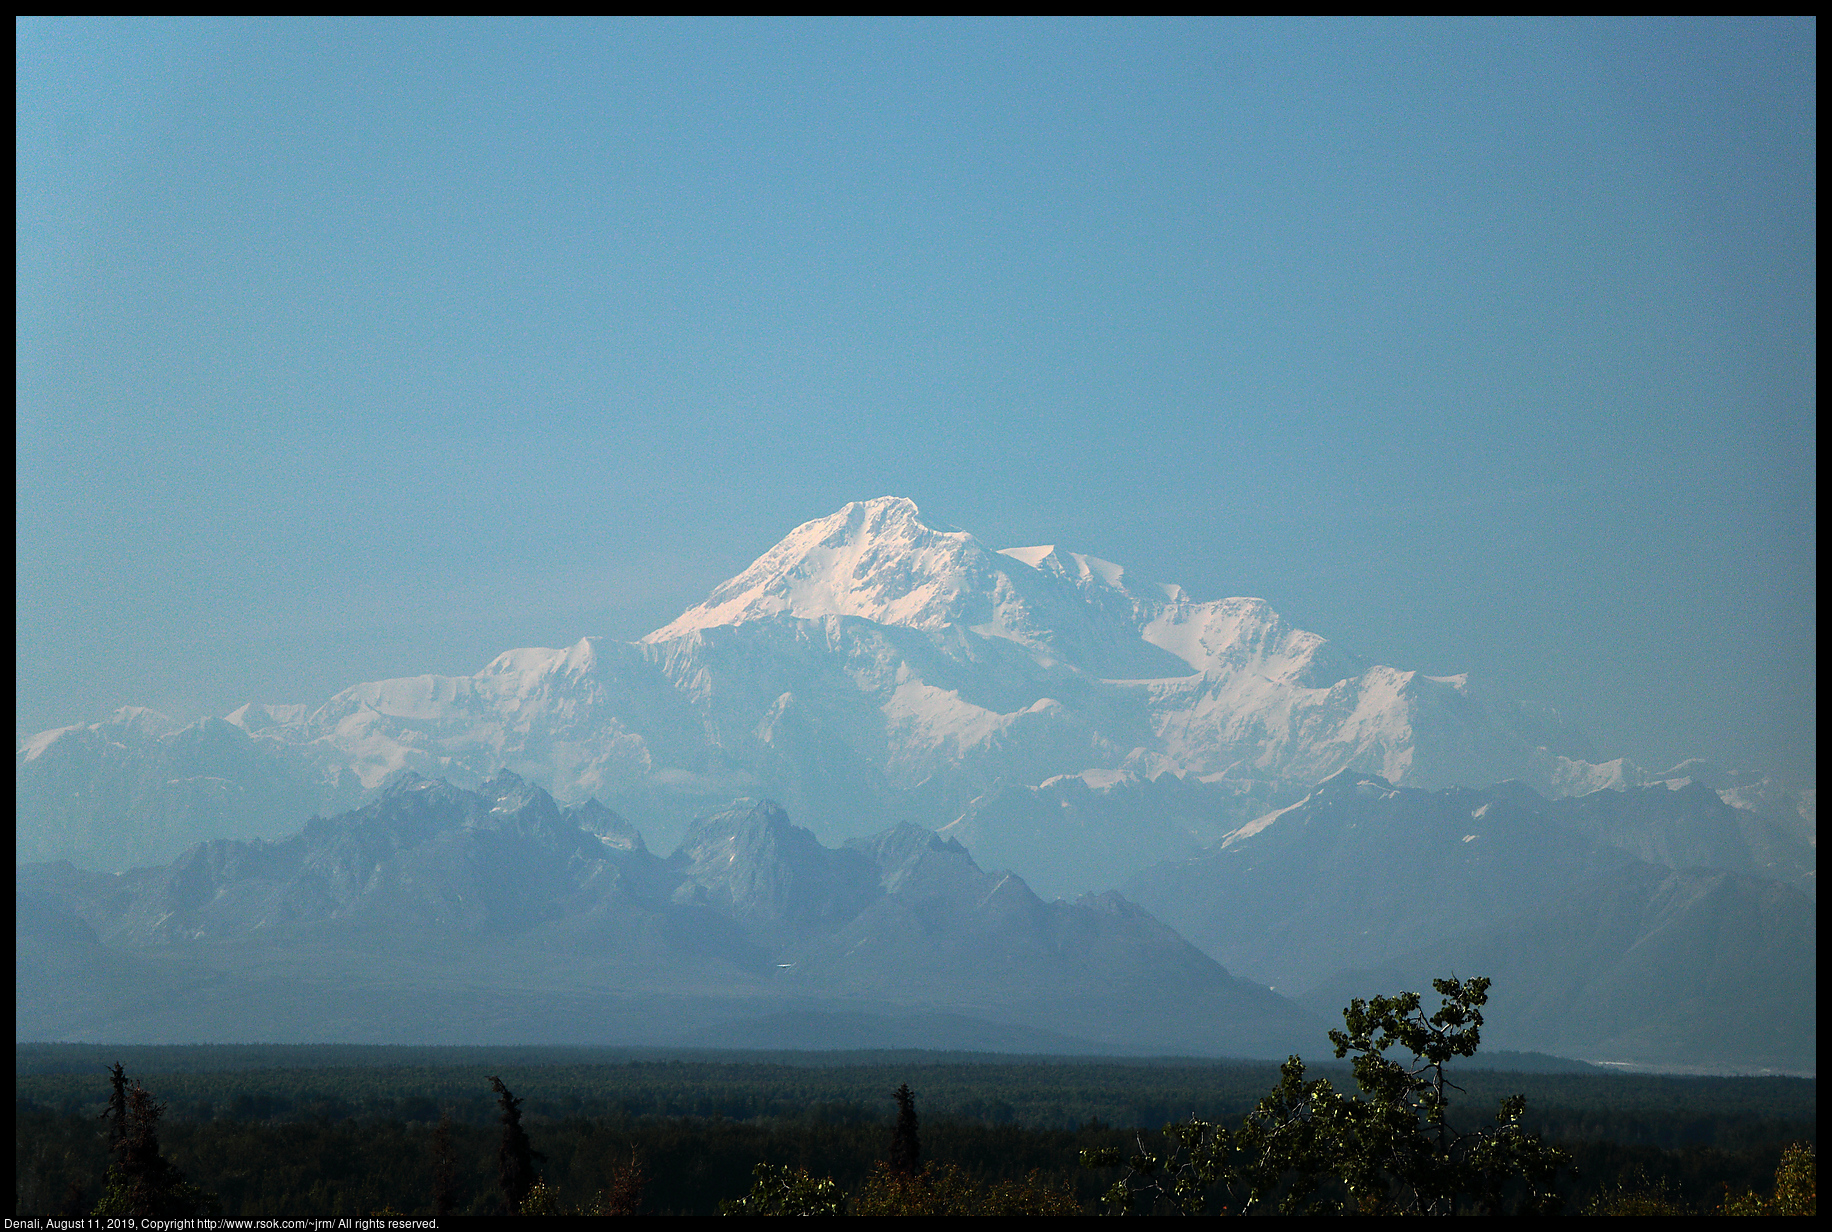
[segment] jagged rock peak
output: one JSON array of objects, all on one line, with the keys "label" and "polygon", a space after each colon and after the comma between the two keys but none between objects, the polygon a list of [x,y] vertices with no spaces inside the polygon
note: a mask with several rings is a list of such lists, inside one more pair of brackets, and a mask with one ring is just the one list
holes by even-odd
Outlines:
[{"label": "jagged rock peak", "polygon": [[677,851],[690,853],[711,844],[745,841],[800,830],[791,821],[781,805],[771,800],[758,800],[746,797],[735,800],[729,807],[703,816],[694,821],[683,838]]},{"label": "jagged rock peak", "polygon": [[504,768],[478,789],[481,796],[494,802],[493,811],[514,812],[531,805],[539,805],[544,801],[551,807],[551,797],[541,788],[532,785],[512,771]]},{"label": "jagged rock peak", "polygon": [[643,853],[648,850],[641,834],[629,821],[594,797],[565,811],[565,816],[584,830],[596,836],[606,848]]},{"label": "jagged rock peak", "polygon": [[731,808],[696,821],[670,860],[685,880],[674,896],[677,902],[715,905],[738,918],[762,924],[805,927],[817,922],[848,918],[880,891],[877,870],[863,854],[849,849],[831,850],[821,845],[811,831],[794,824],[776,802],[745,799]]},{"label": "jagged rock peak", "polygon": [[974,877],[983,876],[966,848],[956,839],[948,838],[915,823],[906,820],[889,830],[870,836],[849,840],[846,846],[867,856],[878,867],[883,887],[887,892],[894,892],[920,869],[939,863],[953,869],[955,874],[965,872]]},{"label": "jagged rock peak", "polygon": [[429,790],[445,782],[445,780],[431,780],[411,769],[404,768],[389,774],[379,786],[378,797],[384,800],[409,793]]},{"label": "jagged rock peak", "polygon": [[847,845],[865,852],[887,868],[927,851],[943,851],[968,856],[967,849],[954,838],[946,838],[932,830],[905,819],[890,829],[871,836],[848,840]]}]

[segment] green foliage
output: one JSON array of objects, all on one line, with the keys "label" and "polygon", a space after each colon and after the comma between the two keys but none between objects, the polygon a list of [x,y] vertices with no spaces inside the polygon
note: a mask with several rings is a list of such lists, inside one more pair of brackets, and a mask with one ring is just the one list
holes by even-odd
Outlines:
[{"label": "green foliage", "polygon": [[[1212,1199],[1241,1213],[1257,1213],[1274,1204],[1283,1213],[1450,1214],[1465,1211],[1503,1212],[1511,1192],[1520,1213],[1552,1213],[1563,1203],[1551,1185],[1571,1157],[1522,1128],[1526,1100],[1517,1094],[1501,1100],[1494,1128],[1459,1134],[1449,1122],[1449,1061],[1476,1053],[1489,980],[1434,980],[1442,1005],[1428,1017],[1417,993],[1355,1001],[1344,1011],[1345,1029],[1329,1032],[1338,1059],[1355,1053],[1352,1069],[1361,1097],[1338,1092],[1327,1079],[1306,1080],[1303,1060],[1293,1055],[1281,1070],[1280,1083],[1252,1109],[1236,1132],[1195,1117],[1165,1127],[1165,1149],[1155,1154],[1138,1135],[1136,1152],[1088,1152],[1084,1167],[1126,1169],[1103,1198],[1111,1214],[1164,1208],[1187,1214],[1203,1213]],[[1387,1055],[1396,1046],[1411,1060]]]},{"label": "green foliage", "polygon": [[185,1181],[181,1176],[163,1187],[151,1190],[135,1184],[122,1175],[118,1167],[110,1169],[104,1196],[89,1214],[93,1217],[172,1218],[216,1218],[221,1216],[221,1207],[215,1195],[195,1184]]},{"label": "green foliage", "polygon": [[1022,1178],[984,1183],[976,1181],[956,1163],[930,1163],[915,1173],[903,1172],[880,1160],[849,1199],[831,1177],[816,1179],[804,1169],[763,1163],[756,1166],[752,1188],[745,1197],[719,1204],[722,1215],[920,1216],[1076,1216],[1086,1214],[1069,1184],[1051,1183],[1039,1169]]},{"label": "green foliage", "polygon": [[[1167,1148],[1163,1155],[1153,1154],[1145,1144],[1142,1132],[1135,1134],[1137,1150],[1131,1154],[1116,1146],[1083,1151],[1080,1158],[1083,1168],[1098,1169],[1125,1166],[1129,1170],[1106,1191],[1101,1200],[1108,1214],[1152,1213],[1159,1205],[1181,1214],[1204,1214],[1210,1189],[1222,1182],[1232,1161],[1232,1137],[1226,1129],[1192,1116],[1189,1120],[1164,1126]],[[1228,1213],[1225,1204],[1218,1213]]]},{"label": "green foliage", "polygon": [[995,1182],[987,1187],[978,1213],[985,1216],[1081,1216],[1089,1213],[1077,1199],[1073,1185],[1064,1181],[1051,1182],[1041,1170],[1032,1170],[1023,1179]]},{"label": "green foliage", "polygon": [[[1022,1180],[979,1183],[954,1163],[922,1165],[914,1096],[906,1082],[891,1093],[898,1110],[886,1160],[875,1163],[859,1189],[844,1204],[849,1214],[861,1216],[1083,1215],[1071,1187],[1051,1187],[1038,1169]],[[830,1177],[816,1182],[805,1170],[762,1164],[755,1169],[753,1186],[747,1197],[720,1205],[724,1214],[839,1214],[842,1206],[839,1186]]]},{"label": "green foliage", "polygon": [[1774,1194],[1766,1199],[1752,1190],[1739,1197],[1727,1196],[1721,1213],[1734,1216],[1816,1216],[1816,1155],[1812,1144],[1798,1143],[1788,1147],[1776,1172]]},{"label": "green foliage", "polygon": [[1643,1169],[1636,1169],[1618,1178],[1615,1183],[1593,1194],[1583,1206],[1582,1213],[1586,1216],[1634,1217],[1639,1216],[1683,1216],[1695,1213],[1675,1194],[1666,1178],[1651,1180]]},{"label": "green foliage", "polygon": [[1776,1176],[1776,1187],[1773,1203],[1777,1216],[1816,1216],[1816,1156],[1813,1146],[1803,1143],[1791,1147],[1786,1151]]},{"label": "green foliage", "polygon": [[719,1203],[722,1215],[760,1216],[839,1216],[842,1200],[838,1185],[830,1178],[813,1178],[805,1169],[759,1162],[754,1170],[752,1188],[743,1198]]},{"label": "green foliage", "polygon": [[518,1213],[525,1216],[556,1216],[564,1213],[560,1207],[558,1192],[537,1179],[532,1185],[520,1205]]},{"label": "green foliage", "polygon": [[626,1216],[638,1214],[646,1178],[643,1169],[633,1152],[629,1165],[616,1169],[610,1185],[598,1191],[589,1202],[575,1206],[563,1206],[558,1189],[537,1178],[519,1209],[520,1214],[526,1216],[564,1215],[571,1217]]},{"label": "green foliage", "polygon": [[1035,1215],[1076,1216],[1086,1214],[1068,1185],[1051,1184],[1039,1169],[1020,1179],[985,1184],[977,1182],[954,1163],[931,1163],[915,1174],[903,1172],[886,1163],[877,1164],[848,1204],[848,1213],[855,1216],[1016,1216]]}]

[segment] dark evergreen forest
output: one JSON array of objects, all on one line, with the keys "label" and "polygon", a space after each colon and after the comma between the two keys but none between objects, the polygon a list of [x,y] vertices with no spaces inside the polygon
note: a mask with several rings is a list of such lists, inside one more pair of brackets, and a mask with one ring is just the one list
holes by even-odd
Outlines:
[{"label": "dark evergreen forest", "polygon": [[[711,1213],[750,1190],[756,1164],[786,1165],[854,1192],[889,1155],[899,1085],[908,1084],[920,1113],[923,1160],[953,1165],[978,1185],[1035,1180],[1066,1189],[1090,1212],[1113,1178],[1078,1166],[1081,1151],[1134,1147],[1138,1128],[1151,1139],[1165,1123],[1186,1118],[1236,1121],[1279,1080],[1276,1067],[1265,1064],[1038,1059],[923,1053],[646,1056],[582,1049],[160,1048],[24,1045],[16,1049],[16,1213],[25,1216],[90,1210],[101,1195],[109,1160],[102,1116],[110,1094],[106,1064],[118,1059],[166,1108],[159,1132],[166,1156],[193,1183],[217,1195],[226,1216],[359,1216],[383,1210],[432,1213],[436,1137],[445,1118],[456,1212],[488,1213],[500,1209],[497,1075],[519,1097],[539,1176],[566,1207],[588,1204],[637,1159],[644,1177],[642,1213]],[[1572,1212],[1608,1192],[1653,1192],[1690,1209],[1714,1210],[1726,1191],[1769,1190],[1786,1144],[1816,1141],[1816,1080],[1795,1078],[1695,1078],[1467,1070],[1453,1120],[1481,1121],[1510,1093],[1528,1096],[1527,1125],[1575,1157],[1559,1188]],[[1313,1073],[1347,1081],[1343,1068],[1318,1064]]]}]

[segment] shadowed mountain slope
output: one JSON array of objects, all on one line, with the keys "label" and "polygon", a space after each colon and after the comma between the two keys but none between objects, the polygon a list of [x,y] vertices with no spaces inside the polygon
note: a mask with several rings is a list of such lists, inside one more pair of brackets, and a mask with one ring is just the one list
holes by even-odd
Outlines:
[{"label": "shadowed mountain slope", "polygon": [[[1817,907],[1802,889],[1770,877],[1745,838],[1749,820],[1702,786],[1651,787],[1550,801],[1519,784],[1428,792],[1346,772],[1320,785],[1296,805],[1260,817],[1192,859],[1157,866],[1128,883],[1127,892],[1231,969],[1271,985],[1322,1011],[1373,988],[1422,988],[1447,971],[1494,978],[1493,1039],[1502,1046],[1642,1064],[1814,1069]],[[1687,863],[1702,856],[1734,865],[1730,868]]]},{"label": "shadowed mountain slope", "polygon": [[1112,894],[1071,903],[1041,901],[1014,875],[982,872],[960,847],[910,825],[842,849],[825,848],[771,802],[752,802],[700,819],[670,858],[656,858],[612,812],[594,803],[562,810],[546,792],[506,773],[473,792],[406,773],[390,781],[374,803],[277,841],[200,843],[172,864],[118,875],[85,873],[67,864],[18,868],[17,1031],[22,1039],[352,1040],[655,1043],[746,1037],[742,1023],[829,1016],[855,1034],[860,1022],[950,1021],[961,1038],[1007,1038],[1045,1048],[1278,1056],[1318,1028],[1311,1015],[1263,988],[1238,980],[1137,907]]}]

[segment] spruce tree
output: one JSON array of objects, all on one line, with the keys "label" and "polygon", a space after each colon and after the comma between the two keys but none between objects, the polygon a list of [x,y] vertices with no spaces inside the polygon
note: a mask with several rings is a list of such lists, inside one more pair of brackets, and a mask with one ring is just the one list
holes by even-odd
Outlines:
[{"label": "spruce tree", "polygon": [[108,1171],[106,1192],[92,1214],[105,1217],[172,1218],[220,1215],[220,1204],[216,1196],[185,1180],[185,1176],[162,1155],[156,1131],[164,1109],[138,1081],[130,1084],[119,1063],[110,1070],[114,1091],[104,1117],[109,1119],[110,1150],[117,1158]]},{"label": "spruce tree", "polygon": [[906,1176],[916,1176],[921,1170],[920,1147],[918,1136],[918,1120],[914,1105],[913,1094],[905,1082],[892,1095],[898,1106],[898,1116],[891,1140],[888,1164],[892,1172]]},{"label": "spruce tree", "polygon": [[114,1154],[122,1140],[126,1137],[127,1099],[128,1080],[122,1064],[117,1062],[110,1069],[111,1085],[112,1089],[108,1105],[99,1118],[107,1121],[107,1141],[110,1154]]},{"label": "spruce tree", "polygon": [[537,1180],[533,1163],[537,1157],[521,1124],[521,1099],[514,1097],[499,1077],[491,1076],[490,1080],[502,1110],[503,1137],[499,1152],[499,1181],[505,1204],[505,1213],[512,1215],[520,1213],[521,1207]]},{"label": "spruce tree", "polygon": [[451,1117],[448,1109],[442,1115],[433,1139],[433,1204],[435,1217],[449,1216],[455,1212],[456,1195],[455,1157],[451,1139]]}]

